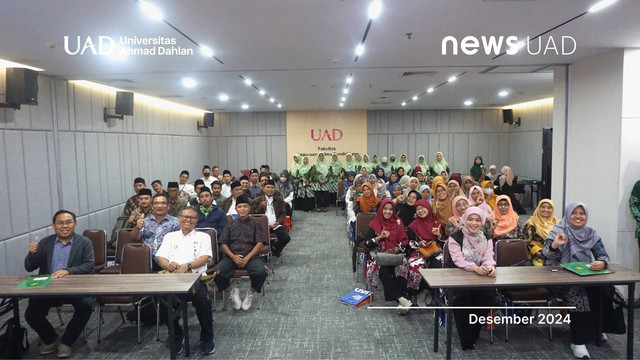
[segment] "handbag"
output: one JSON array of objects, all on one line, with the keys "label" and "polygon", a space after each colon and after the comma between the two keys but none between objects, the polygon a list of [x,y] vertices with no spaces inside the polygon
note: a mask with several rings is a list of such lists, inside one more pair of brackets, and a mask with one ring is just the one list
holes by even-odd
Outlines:
[{"label": "handbag", "polygon": [[395,266],[403,264],[404,257],[404,253],[397,253],[397,254],[382,252],[371,252],[371,256],[372,256],[376,265],[381,266]]},{"label": "handbag", "polygon": [[419,247],[418,249],[420,253],[425,259],[429,259],[442,253],[442,251],[437,244],[435,240],[434,240],[427,242],[427,247]]}]

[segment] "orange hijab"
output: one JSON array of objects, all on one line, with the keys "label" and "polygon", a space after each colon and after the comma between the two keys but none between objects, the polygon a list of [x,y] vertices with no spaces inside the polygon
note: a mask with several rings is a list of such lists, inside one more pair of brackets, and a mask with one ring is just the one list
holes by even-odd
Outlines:
[{"label": "orange hijab", "polygon": [[360,204],[360,209],[364,212],[369,212],[379,205],[381,199],[377,198],[371,184],[366,181],[362,186],[362,190],[364,194],[365,187],[368,187],[370,191],[370,194],[367,198],[363,195],[357,198],[357,200]]},{"label": "orange hijab", "polygon": [[[489,217],[490,221],[494,220],[494,219],[498,220],[498,224],[494,231],[493,236],[498,237],[506,234],[513,230],[518,224],[519,218],[518,214],[514,211],[512,206],[511,199],[506,195],[501,195],[496,198],[495,205],[496,203],[496,209]],[[498,208],[498,204],[501,200],[505,200],[508,202],[509,206],[507,214],[503,215],[500,212]]]},{"label": "orange hijab", "polygon": [[481,186],[485,200],[485,201],[491,208],[493,211],[495,208],[495,202],[496,196],[495,192],[492,192],[491,195],[486,195],[488,194],[484,193],[485,188],[489,185],[491,185],[492,190],[494,187],[492,182],[487,180],[487,181],[482,182],[482,186]]},{"label": "orange hijab", "polygon": [[432,190],[433,198],[431,206],[434,212],[436,217],[440,222],[445,223],[449,218],[453,216],[452,205],[452,201],[448,197],[444,200],[439,200],[435,194],[438,187],[443,187],[446,192],[447,188],[442,178],[440,177],[435,177],[440,179],[437,183],[434,178]]}]

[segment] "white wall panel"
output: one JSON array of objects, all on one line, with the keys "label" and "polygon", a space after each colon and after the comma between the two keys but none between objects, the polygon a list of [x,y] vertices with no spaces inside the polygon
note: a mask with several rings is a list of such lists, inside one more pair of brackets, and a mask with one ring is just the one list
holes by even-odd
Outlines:
[{"label": "white wall panel", "polygon": [[[4,189],[0,193],[0,203],[10,205],[8,206],[0,206],[0,239],[8,238],[12,235],[11,212],[11,204],[9,200],[9,192],[8,177],[9,175],[6,168],[0,168],[0,189]],[[6,164],[7,163],[5,149],[4,133],[0,133],[0,160]],[[4,259],[0,253],[0,261],[4,261]],[[0,247],[1,252],[4,248]],[[0,272],[1,274],[5,272]]]},{"label": "white wall panel", "polygon": [[50,179],[49,175],[48,150],[46,136],[46,132],[22,132],[24,153],[24,167],[28,176],[26,198],[28,206],[28,211],[29,229],[42,227],[50,223],[50,219],[48,219],[54,211],[51,202],[51,198],[48,190]]},{"label": "white wall panel", "polygon": [[29,112],[31,119],[31,129],[46,130],[52,130],[52,110],[51,87],[50,88],[51,78],[42,76],[38,77],[38,78],[38,106],[26,106],[23,108]]},{"label": "white wall panel", "polygon": [[[29,231],[29,226],[28,221],[29,217],[27,203],[26,199],[27,181],[24,165],[24,156],[22,132],[18,131],[6,131],[4,140],[5,144],[5,149],[6,171],[8,179],[9,204],[12,214],[12,228],[13,234],[19,234]],[[37,168],[31,171],[37,171]]]}]

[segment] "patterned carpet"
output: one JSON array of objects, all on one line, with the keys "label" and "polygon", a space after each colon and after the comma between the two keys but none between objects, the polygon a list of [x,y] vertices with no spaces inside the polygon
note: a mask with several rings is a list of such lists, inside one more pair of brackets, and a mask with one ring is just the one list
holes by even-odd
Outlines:
[{"label": "patterned carpet", "polygon": [[[351,253],[346,234],[344,217],[336,216],[330,207],[328,213],[312,213],[296,212],[291,233],[292,240],[275,266],[276,274],[266,286],[266,297],[255,298],[253,307],[248,311],[233,311],[231,306],[224,312],[220,307],[222,299],[218,299],[218,309],[214,314],[214,325],[216,352],[207,358],[234,359],[340,359],[344,358],[369,359],[444,358],[444,331],[440,331],[440,352],[433,353],[433,311],[412,310],[408,316],[399,316],[394,310],[369,310],[365,307],[353,308],[341,304],[338,298],[364,283],[357,283],[351,268]],[[488,343],[489,331],[483,331],[474,351],[462,351],[454,328],[452,358],[511,359],[516,358],[545,359],[572,358],[568,325],[554,326],[554,340],[549,342],[544,328],[529,326],[510,326],[510,342],[504,342],[504,327],[497,327],[495,344]],[[73,348],[73,358],[159,359],[169,357],[166,326],[161,325],[159,342],[155,340],[155,326],[143,327],[141,345],[136,344],[136,328],[134,324],[122,324],[118,312],[111,309],[105,315],[101,343],[96,344],[96,316],[94,312],[88,326],[88,342],[82,342],[82,336]],[[592,358],[625,358],[626,335],[608,335],[609,340],[600,348],[588,344]],[[192,358],[203,358],[199,350],[199,325],[194,309],[189,307]],[[36,334],[28,327],[31,348],[26,357],[40,358]],[[395,306],[395,303],[386,303],[380,288],[373,303],[378,306]],[[640,331],[635,327],[635,357],[640,357]],[[60,324],[53,310],[48,317],[56,327]],[[242,297],[245,293],[248,285],[246,281],[240,283]],[[66,323],[70,316],[69,307],[62,312]],[[26,308],[26,300],[21,302],[21,312]],[[640,323],[640,315],[636,314],[636,324]]]}]

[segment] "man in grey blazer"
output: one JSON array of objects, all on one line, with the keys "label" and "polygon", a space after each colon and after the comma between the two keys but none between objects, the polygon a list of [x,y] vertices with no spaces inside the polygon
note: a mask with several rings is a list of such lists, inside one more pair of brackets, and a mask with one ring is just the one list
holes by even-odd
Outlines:
[{"label": "man in grey blazer", "polygon": [[[25,269],[29,272],[39,269],[39,275],[51,274],[53,280],[70,275],[92,273],[94,265],[94,254],[91,241],[87,238],[74,232],[77,225],[75,213],[65,210],[60,210],[54,214],[52,227],[56,234],[46,237],[39,242],[38,236],[29,246],[29,251],[25,259]],[[39,335],[43,345],[40,352],[43,356],[58,350],[58,357],[63,358],[71,356],[71,346],[76,340],[86,325],[93,309],[93,297],[51,298],[41,298],[30,298],[25,314],[26,321]],[[71,320],[68,324],[63,335],[59,337],[51,324],[46,317],[51,307],[59,306],[64,303],[71,303],[75,310]]]}]

